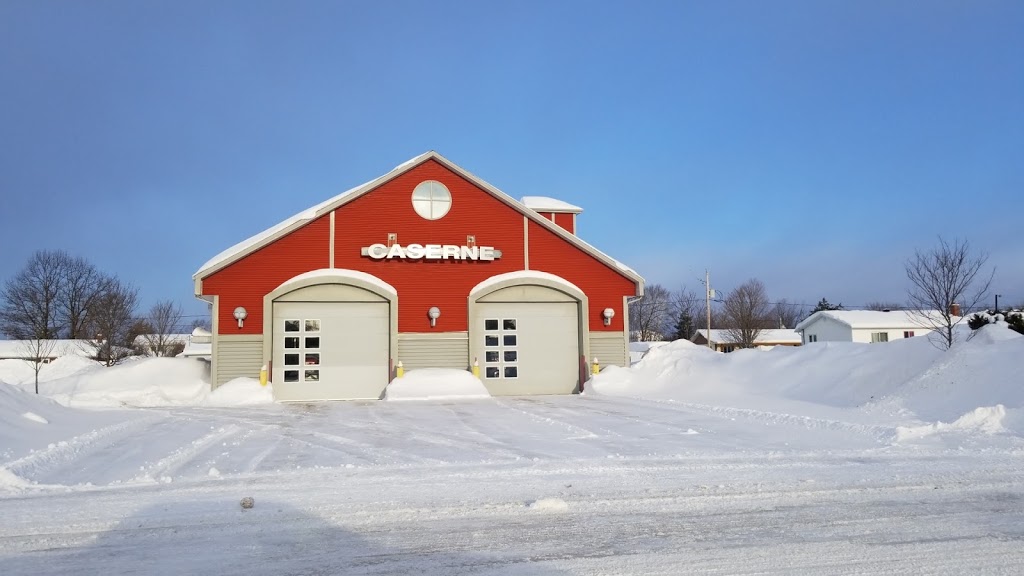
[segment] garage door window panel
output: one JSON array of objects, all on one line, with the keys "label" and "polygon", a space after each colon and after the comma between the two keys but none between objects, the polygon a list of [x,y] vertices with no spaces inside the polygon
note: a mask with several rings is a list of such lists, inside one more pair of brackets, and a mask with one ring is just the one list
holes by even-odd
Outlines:
[{"label": "garage door window panel", "polygon": [[299,354],[285,354],[284,358],[284,362],[286,366],[299,366]]},{"label": "garage door window panel", "polygon": [[286,337],[284,340],[284,347],[287,349],[298,349],[300,346],[300,337]]},{"label": "garage door window panel", "polygon": [[310,382],[314,382],[319,381],[319,370],[305,370],[304,373],[305,373],[304,377],[305,381]]},{"label": "garage door window panel", "polygon": [[284,382],[299,382],[299,370],[285,370],[284,373]]},{"label": "garage door window panel", "polygon": [[320,337],[305,337],[305,348],[310,349],[320,349]]},{"label": "garage door window panel", "polygon": [[284,320],[284,332],[300,332],[300,320]]}]

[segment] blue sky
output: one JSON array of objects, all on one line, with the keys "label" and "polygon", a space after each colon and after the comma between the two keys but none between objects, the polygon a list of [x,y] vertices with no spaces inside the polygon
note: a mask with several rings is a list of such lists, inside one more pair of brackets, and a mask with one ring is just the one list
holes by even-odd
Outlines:
[{"label": "blue sky", "polygon": [[752,276],[764,281],[773,299],[854,303],[905,299],[904,261],[918,247],[930,247],[940,233],[969,239],[997,267],[995,290],[1024,302],[1024,33],[1024,2],[938,2],[733,1],[719,2],[69,2],[0,2],[0,279],[12,276],[36,248],[65,248],[138,285],[144,304],[171,297],[197,315],[206,309],[191,297],[191,275],[205,260],[238,241],[431,148],[514,196],[548,195],[582,206],[580,236],[635,268],[651,282],[700,289],[697,279],[710,267],[714,286],[724,292]]}]

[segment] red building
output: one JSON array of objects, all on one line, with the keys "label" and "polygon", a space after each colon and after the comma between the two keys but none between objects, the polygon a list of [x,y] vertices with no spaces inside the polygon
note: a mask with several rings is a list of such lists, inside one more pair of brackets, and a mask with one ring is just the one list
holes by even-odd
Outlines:
[{"label": "red building", "polygon": [[574,233],[579,208],[550,198],[528,197],[519,202],[436,153],[431,151],[404,163],[384,175],[315,206],[215,256],[194,275],[195,295],[213,305],[212,376],[214,387],[239,376],[256,377],[266,365],[278,400],[380,398],[399,360],[407,370],[426,367],[468,368],[478,362],[481,379],[492,394],[557,394],[578,392],[595,357],[603,364],[628,365],[627,300],[643,295],[643,280],[638,274],[577,238]]}]

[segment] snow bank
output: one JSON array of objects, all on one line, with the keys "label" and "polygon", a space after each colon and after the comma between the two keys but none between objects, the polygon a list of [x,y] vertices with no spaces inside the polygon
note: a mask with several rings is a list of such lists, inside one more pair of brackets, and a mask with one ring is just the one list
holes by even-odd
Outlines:
[{"label": "snow bank", "polygon": [[384,400],[439,400],[489,398],[490,394],[479,379],[473,376],[470,372],[463,370],[435,368],[429,368],[408,371],[402,378],[396,378],[385,388]]},{"label": "snow bank", "polygon": [[[102,368],[101,363],[79,356],[63,356],[41,366],[39,377],[41,383],[52,380],[67,377],[88,370]],[[0,381],[10,384],[26,385],[30,384],[34,385],[35,375],[33,365],[25,360],[17,360],[8,359],[0,361]]]},{"label": "snow bank", "polygon": [[980,407],[965,414],[950,424],[939,422],[930,425],[909,427],[898,427],[896,431],[897,441],[914,440],[933,435],[942,432],[978,432],[990,435],[1005,432],[1003,421],[1006,415],[1005,407],[1001,405],[990,407]]},{"label": "snow bank", "polygon": [[272,387],[269,383],[265,386],[261,386],[258,380],[250,378],[236,378],[216,388],[206,399],[205,404],[212,406],[236,406],[262,404],[268,404],[273,402],[273,396]]},{"label": "snow bank", "polygon": [[242,378],[229,382],[211,393],[204,362],[186,358],[140,358],[109,368],[97,366],[66,377],[50,381],[40,386],[40,392],[66,406],[95,408],[110,407],[149,407],[195,405],[208,405],[225,406],[269,403],[273,401],[270,386],[262,387],[253,379]]},{"label": "snow bank", "polygon": [[903,339],[883,344],[819,343],[798,347],[777,347],[769,351],[743,350],[724,355],[682,340],[652,349],[632,368],[608,367],[587,386],[588,393],[661,399],[753,410],[771,411],[820,418],[849,417],[853,411],[895,424],[951,422],[980,407],[1001,406],[1000,427],[1024,435],[1024,386],[1020,386],[1020,359],[1024,344],[1020,335],[999,325],[988,325],[947,351],[938,349],[926,338]]}]

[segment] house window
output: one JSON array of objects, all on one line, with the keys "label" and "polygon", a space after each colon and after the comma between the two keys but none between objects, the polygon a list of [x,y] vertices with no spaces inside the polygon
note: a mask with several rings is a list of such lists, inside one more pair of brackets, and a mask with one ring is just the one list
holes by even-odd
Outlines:
[{"label": "house window", "polygon": [[871,334],[871,343],[877,343],[888,342],[888,332],[875,332]]},{"label": "house window", "polygon": [[904,331],[903,336],[905,338],[910,338],[915,336],[915,332],[913,331]]},{"label": "house window", "polygon": [[813,343],[818,341],[818,336],[815,334],[809,334],[811,335],[807,335],[807,342],[809,343]]}]

